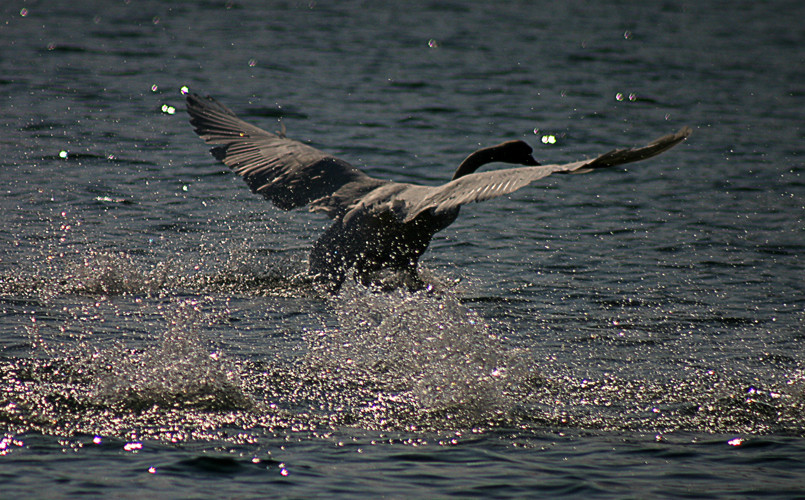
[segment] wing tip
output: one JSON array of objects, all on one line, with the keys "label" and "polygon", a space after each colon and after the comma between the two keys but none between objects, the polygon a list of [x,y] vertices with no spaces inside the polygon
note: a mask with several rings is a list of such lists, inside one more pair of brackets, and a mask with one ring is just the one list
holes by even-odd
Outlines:
[{"label": "wing tip", "polygon": [[662,145],[667,145],[668,148],[672,147],[688,138],[693,132],[691,127],[687,126],[682,126],[677,132],[661,137],[650,143],[647,147]]},{"label": "wing tip", "polygon": [[209,95],[204,96],[194,92],[187,92],[185,99],[187,112],[194,118],[200,117],[204,114],[223,114],[233,116],[237,115],[230,109]]}]

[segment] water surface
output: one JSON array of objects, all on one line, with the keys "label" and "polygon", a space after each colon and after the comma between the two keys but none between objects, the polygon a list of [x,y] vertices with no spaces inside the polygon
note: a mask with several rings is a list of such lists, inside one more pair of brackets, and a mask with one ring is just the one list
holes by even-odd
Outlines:
[{"label": "water surface", "polygon": [[[144,0],[51,6],[40,2],[8,2],[0,8],[2,125],[0,261],[0,475],[6,495],[238,497],[630,496],[789,497],[805,491],[804,218],[802,5],[798,2],[601,3],[433,2],[388,6],[359,2],[204,2],[182,6]],[[649,162],[584,176],[557,176],[501,199],[465,208],[456,223],[435,238],[421,265],[436,293],[374,292],[350,283],[337,298],[320,294],[305,275],[307,251],[329,221],[304,211],[283,212],[262,201],[209,155],[187,122],[180,88],[216,96],[246,119],[337,155],[380,178],[435,184],[447,179],[471,150],[517,137],[531,143],[541,163],[570,161],[645,142],[689,124],[695,131],[685,144]]]}]

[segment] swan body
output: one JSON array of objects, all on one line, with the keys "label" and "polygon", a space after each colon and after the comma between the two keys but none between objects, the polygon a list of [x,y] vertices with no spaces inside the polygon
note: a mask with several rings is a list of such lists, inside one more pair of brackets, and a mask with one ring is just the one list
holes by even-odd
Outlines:
[{"label": "swan body", "polygon": [[[451,181],[439,186],[429,186],[395,182],[373,178],[348,163],[281,134],[273,134],[239,119],[233,111],[209,97],[189,93],[186,98],[190,122],[201,139],[213,146],[210,153],[244,179],[251,190],[285,210],[306,206],[333,219],[333,223],[315,243],[310,253],[309,270],[313,277],[336,292],[352,269],[364,283],[370,283],[375,273],[385,268],[401,272],[404,281],[411,289],[423,286],[417,275],[417,263],[435,234],[450,225],[456,218],[462,205],[506,195],[552,173],[582,173],[654,157],[681,142],[692,132],[688,127],[660,138],[641,148],[613,150],[595,158],[561,165],[540,165],[532,156],[532,149],[525,142],[516,140],[481,149],[469,155],[458,167]],[[521,165],[521,167],[479,172],[478,168],[493,161]]]}]

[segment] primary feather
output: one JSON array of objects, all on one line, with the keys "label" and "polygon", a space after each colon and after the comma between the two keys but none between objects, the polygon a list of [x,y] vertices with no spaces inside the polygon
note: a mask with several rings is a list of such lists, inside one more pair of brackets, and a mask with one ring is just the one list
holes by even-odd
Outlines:
[{"label": "primary feather", "polygon": [[[674,134],[666,135],[641,148],[614,150],[592,159],[558,165],[539,165],[531,155],[532,149],[522,141],[509,141],[474,152],[461,163],[451,181],[439,186],[427,186],[376,179],[346,162],[300,142],[263,130],[240,119],[228,108],[209,97],[188,94],[187,109],[196,132],[207,144],[213,145],[212,154],[244,179],[250,188],[282,209],[289,210],[308,205],[312,211],[325,213],[334,220],[333,225],[318,239],[310,253],[310,273],[337,291],[352,268],[365,283],[371,281],[374,272],[386,267],[403,272],[410,287],[421,286],[416,270],[418,260],[427,248],[434,234],[451,224],[457,216],[462,205],[484,201],[511,193],[553,173],[584,173],[653,157],[677,145],[690,135],[692,129],[685,127]],[[527,165],[522,167],[476,172],[479,167],[492,162]]]}]

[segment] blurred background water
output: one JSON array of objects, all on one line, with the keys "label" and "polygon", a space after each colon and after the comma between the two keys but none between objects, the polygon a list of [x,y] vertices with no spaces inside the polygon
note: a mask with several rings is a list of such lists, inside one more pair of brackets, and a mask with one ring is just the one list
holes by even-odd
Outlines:
[{"label": "blurred background water", "polygon": [[[0,190],[0,480],[8,496],[204,497],[415,496],[791,496],[805,491],[805,329],[803,132],[805,13],[802,2],[427,2],[160,2],[143,0],[55,2],[11,0],[0,6]],[[246,120],[331,152],[378,177],[432,184],[444,182],[463,158],[476,148],[519,137],[531,143],[541,163],[572,161],[620,147],[637,146],[688,124],[695,131],[685,144],[654,160],[592,175],[551,178],[504,198],[466,208],[453,226],[436,236],[421,265],[439,293],[371,292],[350,283],[338,298],[317,294],[304,275],[308,248],[330,221],[304,211],[282,212],[257,197],[209,155],[187,122],[180,88],[215,96]]]}]

